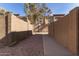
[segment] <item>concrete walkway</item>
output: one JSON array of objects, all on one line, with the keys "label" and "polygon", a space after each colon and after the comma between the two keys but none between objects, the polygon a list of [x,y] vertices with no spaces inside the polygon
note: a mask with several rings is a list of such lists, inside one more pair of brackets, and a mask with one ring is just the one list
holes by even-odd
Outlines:
[{"label": "concrete walkway", "polygon": [[47,36],[43,35],[43,41],[44,53],[45,56],[69,56],[73,54],[69,53],[69,51],[67,49],[60,45],[53,39]]}]

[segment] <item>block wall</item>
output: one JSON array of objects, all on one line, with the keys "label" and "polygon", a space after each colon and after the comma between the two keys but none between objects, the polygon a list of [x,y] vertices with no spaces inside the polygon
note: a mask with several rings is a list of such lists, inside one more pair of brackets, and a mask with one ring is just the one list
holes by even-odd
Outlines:
[{"label": "block wall", "polygon": [[[61,20],[60,19],[58,21],[55,22],[52,22],[51,24],[49,24],[49,36],[53,37],[56,41],[68,49],[74,55],[77,55],[78,54],[78,13],[79,11],[78,10],[79,10],[79,8],[75,8],[69,12],[70,13],[64,16]],[[53,27],[53,30],[52,30],[52,27]],[[53,35],[51,35],[52,33]],[[52,32],[52,31],[54,31]],[[52,24],[53,24],[53,25]]]}]

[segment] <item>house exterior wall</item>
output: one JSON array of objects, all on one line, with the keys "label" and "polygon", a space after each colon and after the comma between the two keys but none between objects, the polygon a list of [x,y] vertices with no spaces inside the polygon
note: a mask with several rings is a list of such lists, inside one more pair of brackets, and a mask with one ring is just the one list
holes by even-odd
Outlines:
[{"label": "house exterior wall", "polygon": [[43,32],[44,34],[44,32],[48,33],[48,20],[45,16],[43,19],[40,19],[35,22],[37,23],[33,25],[34,27],[33,26],[33,30],[34,34],[36,32]]},{"label": "house exterior wall", "polygon": [[42,30],[42,32],[48,32],[48,25],[46,25]]},{"label": "house exterior wall", "polygon": [[44,17],[44,19],[42,19],[42,22],[41,29],[38,30],[41,32],[47,32],[48,34],[48,19]]},{"label": "house exterior wall", "polygon": [[48,32],[48,19],[45,18],[45,23],[46,27],[41,31],[45,32]]}]

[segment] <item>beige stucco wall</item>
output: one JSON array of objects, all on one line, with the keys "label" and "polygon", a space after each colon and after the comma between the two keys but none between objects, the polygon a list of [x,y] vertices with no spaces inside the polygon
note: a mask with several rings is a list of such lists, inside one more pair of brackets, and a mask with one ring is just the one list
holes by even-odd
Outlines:
[{"label": "beige stucco wall", "polygon": [[7,14],[8,18],[8,35],[11,31],[11,13],[9,13]]},{"label": "beige stucco wall", "polygon": [[22,31],[27,31],[28,29],[28,23],[25,21],[24,21],[16,16],[12,14],[11,17],[11,32],[15,32]]},{"label": "beige stucco wall", "polygon": [[[1,13],[0,16],[0,47],[3,46],[7,45],[14,41],[15,40],[17,40],[18,41],[28,37],[32,35],[31,31],[28,30],[31,30],[32,30],[30,26],[32,25],[28,22],[27,24],[27,21],[24,20],[16,16],[15,16],[9,12],[3,12],[5,13],[0,12]],[[30,28],[31,29],[29,29],[29,28]],[[14,38],[15,38],[15,39],[14,40]]]},{"label": "beige stucco wall", "polygon": [[5,20],[3,15],[0,15],[0,39],[4,38],[5,36]]},{"label": "beige stucco wall", "polygon": [[27,17],[28,26],[27,24],[28,29],[27,27],[28,30],[33,30],[34,26],[34,25],[31,24],[28,18]]}]

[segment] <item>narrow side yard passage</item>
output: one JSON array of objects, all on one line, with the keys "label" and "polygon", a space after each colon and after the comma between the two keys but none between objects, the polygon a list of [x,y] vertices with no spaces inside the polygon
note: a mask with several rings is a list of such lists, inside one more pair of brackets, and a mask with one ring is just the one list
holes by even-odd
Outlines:
[{"label": "narrow side yard passage", "polygon": [[59,44],[53,39],[46,35],[43,35],[43,41],[44,53],[45,56],[71,56],[73,54],[69,53],[69,51],[68,50]]},{"label": "narrow side yard passage", "polygon": [[67,49],[60,45],[55,41],[48,36],[43,34],[42,35],[38,34],[39,35],[34,35],[30,37],[29,38],[24,40],[20,42],[14,46],[10,47],[6,47],[0,48],[0,56],[68,56],[72,54],[68,52]]}]

